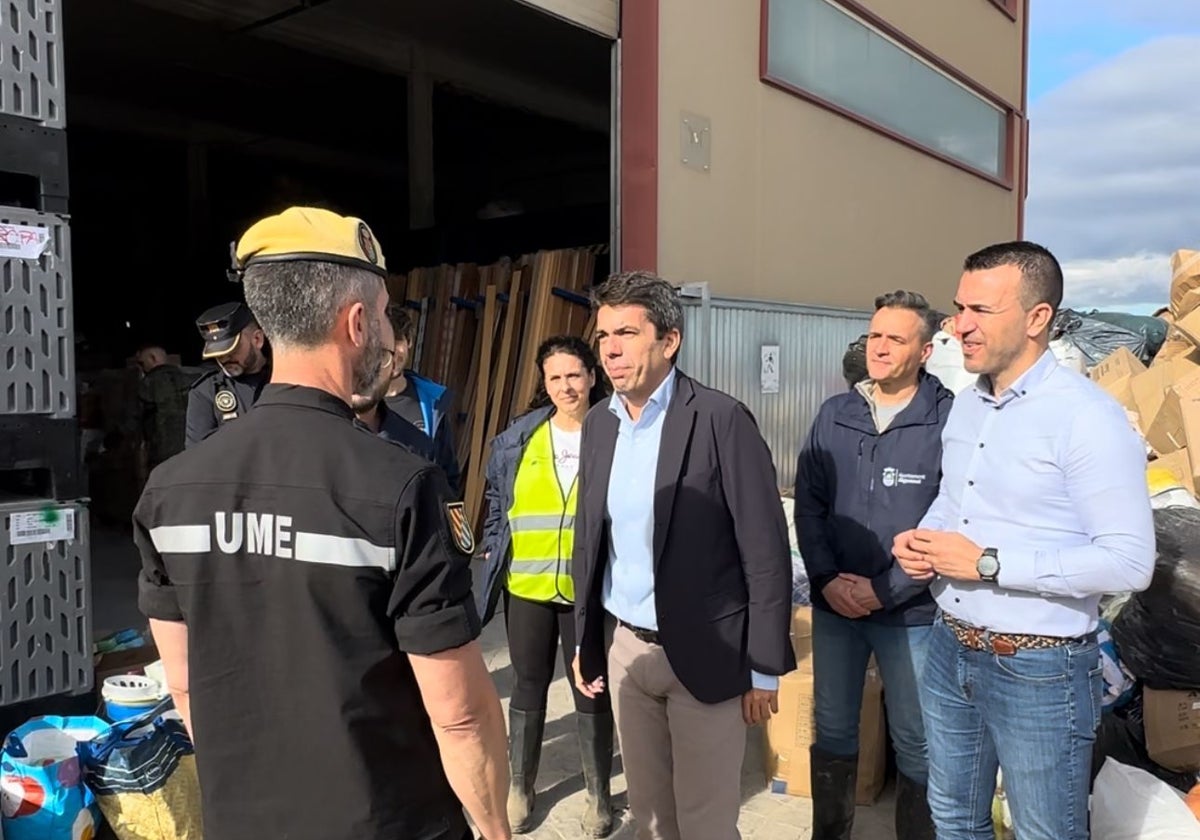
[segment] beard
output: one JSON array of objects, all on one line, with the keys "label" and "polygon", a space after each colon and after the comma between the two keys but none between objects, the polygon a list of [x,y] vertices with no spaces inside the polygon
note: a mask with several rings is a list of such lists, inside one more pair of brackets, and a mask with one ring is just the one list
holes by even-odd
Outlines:
[{"label": "beard", "polygon": [[352,409],[358,414],[362,415],[376,407],[385,397],[392,380],[386,371],[381,368],[374,387],[367,393],[356,393],[352,396],[350,404]]},{"label": "beard", "polygon": [[385,354],[382,339],[382,326],[374,319],[368,328],[365,345],[362,352],[352,365],[352,392],[357,395],[371,395],[377,390],[382,371]]}]

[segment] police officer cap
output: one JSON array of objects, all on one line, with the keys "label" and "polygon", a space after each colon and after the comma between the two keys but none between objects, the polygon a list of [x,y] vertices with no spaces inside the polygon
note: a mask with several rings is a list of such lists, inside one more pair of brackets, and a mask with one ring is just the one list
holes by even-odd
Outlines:
[{"label": "police officer cap", "polygon": [[324,209],[307,207],[292,207],[277,215],[265,218],[251,226],[233,247],[233,268],[230,279],[238,281],[247,267],[255,264],[298,261],[327,262],[365,269],[386,277],[386,264],[378,241],[365,222],[357,218],[345,217]]},{"label": "police officer cap", "polygon": [[242,330],[254,321],[252,313],[243,302],[231,302],[215,306],[202,313],[196,321],[197,328],[205,342],[201,358],[208,359],[219,357],[230,353],[237,347]]}]

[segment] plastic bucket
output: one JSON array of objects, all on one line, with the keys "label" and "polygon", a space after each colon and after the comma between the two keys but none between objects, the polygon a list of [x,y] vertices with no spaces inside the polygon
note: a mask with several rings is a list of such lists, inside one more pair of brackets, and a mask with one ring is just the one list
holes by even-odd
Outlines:
[{"label": "plastic bucket", "polygon": [[161,700],[163,693],[162,686],[155,680],[149,677],[137,675],[117,675],[105,679],[102,691],[106,716],[114,723],[135,717],[149,710]]}]

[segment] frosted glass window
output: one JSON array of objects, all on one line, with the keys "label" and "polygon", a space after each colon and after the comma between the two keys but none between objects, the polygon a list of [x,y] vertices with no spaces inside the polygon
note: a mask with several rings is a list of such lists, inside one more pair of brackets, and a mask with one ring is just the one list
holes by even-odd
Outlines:
[{"label": "frosted glass window", "polygon": [[828,0],[769,0],[768,20],[767,75],[773,80],[818,98],[903,137],[915,144],[998,179],[1006,178],[1007,136],[1007,112]]}]

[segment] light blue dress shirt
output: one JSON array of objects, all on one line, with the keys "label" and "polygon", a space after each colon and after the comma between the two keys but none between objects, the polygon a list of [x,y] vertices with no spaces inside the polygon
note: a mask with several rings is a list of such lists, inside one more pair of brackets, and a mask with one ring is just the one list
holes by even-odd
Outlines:
[{"label": "light blue dress shirt", "polygon": [[943,477],[938,496],[923,520],[921,527],[962,533],[981,547],[998,550],[1000,569],[996,584],[936,578],[930,589],[943,611],[969,624],[1000,632],[1079,637],[1096,629],[1098,604],[1103,593],[1145,590],[1154,568],[1155,538],[1147,484],[1145,448],[1120,405],[1093,382],[1062,365],[1048,351],[1004,393],[994,396],[985,377],[955,400],[943,433]]},{"label": "light blue dress shirt", "polygon": [[[631,625],[653,631],[658,631],[655,596],[653,535],[655,523],[654,514],[655,481],[664,420],[675,390],[676,371],[673,366],[666,378],[653,393],[636,422],[631,418],[623,399],[616,395],[609,401],[609,409],[618,419],[619,425],[607,494],[607,510],[610,533],[608,563],[605,569],[602,588],[602,604],[609,613]],[[779,678],[752,672],[752,682],[755,689],[776,690]]]}]

